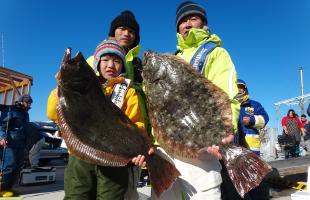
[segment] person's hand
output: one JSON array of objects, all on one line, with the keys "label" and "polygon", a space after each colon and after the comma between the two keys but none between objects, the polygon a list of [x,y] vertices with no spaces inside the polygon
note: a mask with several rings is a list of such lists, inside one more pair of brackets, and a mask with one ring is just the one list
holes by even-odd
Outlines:
[{"label": "person's hand", "polygon": [[250,117],[248,116],[244,116],[242,122],[243,120],[244,125],[248,126],[250,123]]},{"label": "person's hand", "polygon": [[301,134],[302,136],[306,136],[306,134],[307,130],[305,128],[301,128]]},{"label": "person's hand", "polygon": [[[213,146],[207,148],[207,152],[212,155],[219,159],[222,159],[222,156],[219,150],[219,146],[215,145],[211,145]],[[228,144],[232,143],[234,139],[234,135],[231,134],[222,139],[222,143],[224,144]]]},{"label": "person's hand", "polygon": [[3,139],[1,140],[0,141],[0,146],[6,146],[7,144],[7,140]]},{"label": "person's hand", "polygon": [[[146,166],[145,157],[146,156],[140,155],[137,156],[132,159],[132,163],[136,165],[137,166],[141,167],[145,167]],[[155,151],[153,147],[151,147],[148,152],[149,155],[152,155]]]},{"label": "person's hand", "polygon": [[54,135],[55,135],[56,138],[62,138],[62,134],[60,130],[56,131]]},{"label": "person's hand", "polygon": [[54,94],[53,94],[55,98],[58,98],[59,97],[58,92],[58,87],[54,92]]}]

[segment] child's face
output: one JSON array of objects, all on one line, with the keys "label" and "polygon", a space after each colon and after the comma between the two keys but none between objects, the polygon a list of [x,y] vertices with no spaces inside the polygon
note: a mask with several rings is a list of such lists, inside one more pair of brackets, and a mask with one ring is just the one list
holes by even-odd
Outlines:
[{"label": "child's face", "polygon": [[101,74],[106,80],[110,80],[112,78],[116,77],[122,72],[123,64],[122,59],[116,55],[114,54],[106,54],[102,56],[101,56],[99,65],[100,69],[99,69]]}]

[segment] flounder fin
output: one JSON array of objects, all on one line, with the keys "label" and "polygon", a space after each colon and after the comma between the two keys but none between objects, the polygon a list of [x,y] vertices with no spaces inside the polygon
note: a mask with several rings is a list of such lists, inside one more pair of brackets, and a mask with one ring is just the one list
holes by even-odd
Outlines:
[{"label": "flounder fin", "polygon": [[64,64],[68,63],[71,58],[71,56],[72,48],[70,47],[68,47],[65,52],[62,60],[62,64]]},{"label": "flounder fin", "polygon": [[229,145],[225,146],[221,146],[220,149],[222,153],[224,163],[227,169],[228,174],[238,193],[243,198],[245,194],[260,184],[266,174],[271,171],[272,167],[262,160],[255,154],[251,150],[238,146]]},{"label": "flounder fin", "polygon": [[112,166],[116,167],[123,166],[127,165],[130,160],[130,159],[118,156],[113,155],[96,149],[84,143],[75,136],[72,132],[70,128],[65,121],[61,110],[61,106],[59,102],[57,105],[57,111],[60,128],[62,136],[71,154],[91,163],[103,166]]},{"label": "flounder fin", "polygon": [[174,183],[177,178],[177,177],[181,175],[179,171],[175,168],[175,166],[168,161],[156,154],[152,154],[151,156],[146,156],[146,163],[149,173],[150,181],[153,189],[157,197],[158,197]]}]

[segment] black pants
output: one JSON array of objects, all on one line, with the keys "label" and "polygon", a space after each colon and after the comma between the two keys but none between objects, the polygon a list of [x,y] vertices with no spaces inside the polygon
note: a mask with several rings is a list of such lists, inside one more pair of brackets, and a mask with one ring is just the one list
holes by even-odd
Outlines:
[{"label": "black pants", "polygon": [[289,158],[290,156],[293,157],[299,157],[299,149],[300,141],[294,141],[296,142],[292,145],[288,146],[285,147],[285,158]]},{"label": "black pants", "polygon": [[228,174],[225,166],[221,160],[222,168],[221,174],[222,178],[221,191],[222,200],[244,200],[242,199],[249,200],[269,200],[269,185],[263,180],[258,187],[255,188],[245,194],[244,198],[241,197],[236,190]]}]

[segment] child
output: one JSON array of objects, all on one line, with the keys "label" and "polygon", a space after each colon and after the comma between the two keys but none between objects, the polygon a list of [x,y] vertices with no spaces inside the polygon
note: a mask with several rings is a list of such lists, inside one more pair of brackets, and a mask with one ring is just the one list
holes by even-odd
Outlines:
[{"label": "child", "polygon": [[[131,166],[121,167],[107,167],[91,164],[71,155],[65,173],[65,199],[113,199],[117,200],[126,199],[125,194],[128,188],[128,183],[131,176],[128,175],[136,168]],[[138,103],[138,98],[135,90],[130,87],[130,80],[121,76],[121,74],[125,73],[125,59],[126,51],[115,40],[109,39],[101,42],[97,47],[94,56],[93,68],[103,86],[106,95],[111,97],[111,101],[116,105],[136,124],[138,128],[144,128],[143,120]],[[57,97],[55,89],[51,94],[48,101],[48,117],[57,121],[56,108]],[[137,192],[133,192],[128,198],[132,199],[137,197]],[[134,191],[136,191],[136,186],[132,184]],[[131,196],[136,194],[136,197]],[[137,180],[133,180],[135,183]]]}]

